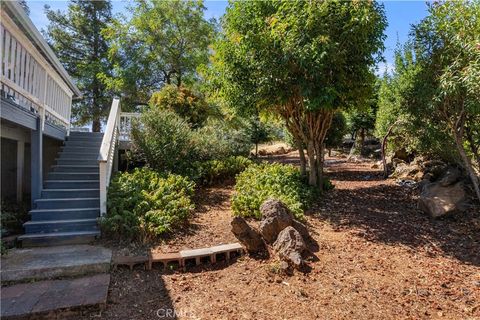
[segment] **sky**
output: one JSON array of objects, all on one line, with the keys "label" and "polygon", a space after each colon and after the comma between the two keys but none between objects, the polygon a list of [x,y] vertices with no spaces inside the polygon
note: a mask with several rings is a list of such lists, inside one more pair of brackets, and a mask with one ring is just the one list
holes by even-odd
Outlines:
[{"label": "sky", "polygon": [[[386,62],[379,65],[378,73],[382,75],[385,70],[391,72],[393,68],[394,52],[397,42],[403,43],[407,40],[411,25],[417,23],[427,15],[427,5],[425,1],[381,1],[385,6],[388,24],[386,31],[387,38],[385,42],[385,50],[384,55]],[[44,12],[44,5],[47,4],[53,9],[66,10],[68,5],[68,1],[49,1],[27,0],[30,10],[30,18],[39,30],[44,29],[48,24],[48,20]],[[205,5],[207,9],[205,14],[207,19],[214,18],[219,19],[223,14],[228,3],[227,1],[205,1]],[[123,12],[129,3],[129,0],[117,0],[112,2],[113,12],[114,14]]]}]

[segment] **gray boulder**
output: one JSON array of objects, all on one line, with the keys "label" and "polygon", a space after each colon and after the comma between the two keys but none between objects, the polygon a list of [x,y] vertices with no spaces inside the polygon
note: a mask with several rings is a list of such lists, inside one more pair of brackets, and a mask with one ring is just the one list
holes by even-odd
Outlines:
[{"label": "gray boulder", "polygon": [[262,220],[259,226],[260,232],[267,243],[273,243],[276,239],[278,235],[281,231],[287,227],[292,225],[293,216],[287,206],[278,200],[270,199],[267,200],[261,205],[260,210],[262,214]]},{"label": "gray boulder", "polygon": [[232,228],[232,232],[239,241],[245,246],[246,250],[250,253],[257,253],[265,251],[265,245],[260,234],[255,229],[248,225],[244,218],[240,217],[234,217],[231,223]]},{"label": "gray boulder", "polygon": [[301,235],[294,227],[288,226],[280,232],[276,240],[273,245],[274,250],[278,255],[281,260],[286,262],[294,267],[298,269],[305,264],[302,254],[306,249],[305,243]]},{"label": "gray boulder", "polygon": [[462,181],[454,184],[445,186],[440,182],[425,184],[418,200],[418,207],[423,211],[432,217],[435,218],[464,211],[464,203],[466,199],[466,195]]},{"label": "gray boulder", "polygon": [[461,171],[457,168],[453,167],[449,167],[443,176],[439,181],[440,185],[444,187],[449,186],[459,181],[462,176],[462,175]]}]

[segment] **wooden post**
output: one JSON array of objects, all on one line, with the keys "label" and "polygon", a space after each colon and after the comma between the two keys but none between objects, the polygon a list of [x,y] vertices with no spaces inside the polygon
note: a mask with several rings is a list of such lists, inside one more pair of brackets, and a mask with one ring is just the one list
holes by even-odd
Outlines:
[{"label": "wooden post", "polygon": [[17,143],[17,158],[16,165],[17,169],[16,182],[16,199],[17,203],[18,203],[22,202],[23,198],[23,188],[24,166],[24,145],[25,145],[23,140],[18,140]]},{"label": "wooden post", "polygon": [[43,141],[42,120],[40,116],[37,120],[37,130],[32,130],[31,133],[31,193],[32,209],[35,200],[40,199],[41,195],[43,180],[42,169],[43,171]]}]

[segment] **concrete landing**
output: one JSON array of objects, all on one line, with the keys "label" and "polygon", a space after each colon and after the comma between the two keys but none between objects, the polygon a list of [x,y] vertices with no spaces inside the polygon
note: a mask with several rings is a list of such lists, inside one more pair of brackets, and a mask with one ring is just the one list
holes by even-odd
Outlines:
[{"label": "concrete landing", "polygon": [[24,318],[40,315],[50,318],[54,318],[54,313],[65,311],[73,312],[79,309],[89,307],[103,307],[106,303],[110,278],[110,274],[100,274],[92,276],[74,279],[62,280],[51,280],[32,283],[17,284],[12,286],[2,288],[1,301],[1,319]]},{"label": "concrete landing", "polygon": [[10,250],[7,255],[2,256],[1,275],[1,281],[21,281],[58,278],[63,277],[70,277],[96,273],[105,273],[109,271],[112,254],[110,250],[99,246],[81,245],[74,245],[70,246],[65,246]]}]

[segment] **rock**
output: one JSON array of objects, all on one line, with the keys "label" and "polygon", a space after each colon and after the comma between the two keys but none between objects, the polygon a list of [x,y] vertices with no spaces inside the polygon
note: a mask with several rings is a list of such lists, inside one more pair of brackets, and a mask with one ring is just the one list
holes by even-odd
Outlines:
[{"label": "rock", "polygon": [[411,180],[418,181],[422,180],[423,176],[422,168],[417,164],[408,164],[400,160],[395,167],[395,171],[392,173],[392,177],[402,180]]},{"label": "rock", "polygon": [[394,153],[393,158],[402,159],[400,160],[406,161],[408,160],[408,156],[409,156],[405,148],[401,148],[403,149],[396,150]]},{"label": "rock", "polygon": [[231,223],[232,228],[232,232],[239,241],[245,246],[246,250],[250,253],[256,253],[261,252],[265,250],[265,245],[260,234],[255,229],[248,225],[244,218],[240,217],[235,217]]},{"label": "rock", "polygon": [[378,163],[374,163],[371,165],[371,169],[376,169],[380,168],[380,165]]},{"label": "rock", "polygon": [[449,167],[439,182],[441,186],[445,186],[443,187],[449,186],[455,183],[460,179],[462,175],[461,171],[457,168],[453,167]]},{"label": "rock", "polygon": [[426,175],[427,174],[431,174],[431,179],[432,181],[437,179],[443,175],[448,168],[448,165],[442,161],[438,160],[431,160],[423,163],[423,169]]},{"label": "rock", "polygon": [[262,156],[266,156],[267,155],[267,151],[264,149],[262,149],[258,151],[258,155]]},{"label": "rock", "polygon": [[273,245],[274,250],[278,255],[280,259],[284,261],[298,269],[305,264],[302,254],[306,249],[305,243],[302,237],[298,231],[294,227],[289,226],[282,230],[279,234],[277,239]]},{"label": "rock", "polygon": [[259,227],[260,228],[260,232],[267,243],[273,243],[276,239],[279,233],[285,228],[292,225],[293,216],[287,206],[280,201],[273,199],[269,199],[264,202],[260,207],[260,211],[262,214],[262,220]]},{"label": "rock", "polygon": [[455,184],[447,186],[442,186],[441,182],[436,182],[425,185],[418,200],[418,208],[427,213],[432,217],[435,218],[455,213],[461,212],[464,210],[463,206],[466,196],[462,181]]},{"label": "rock", "polygon": [[311,238],[311,237],[307,228],[304,224],[294,219],[292,220],[292,224],[291,226],[298,231],[304,240],[310,240]]}]

